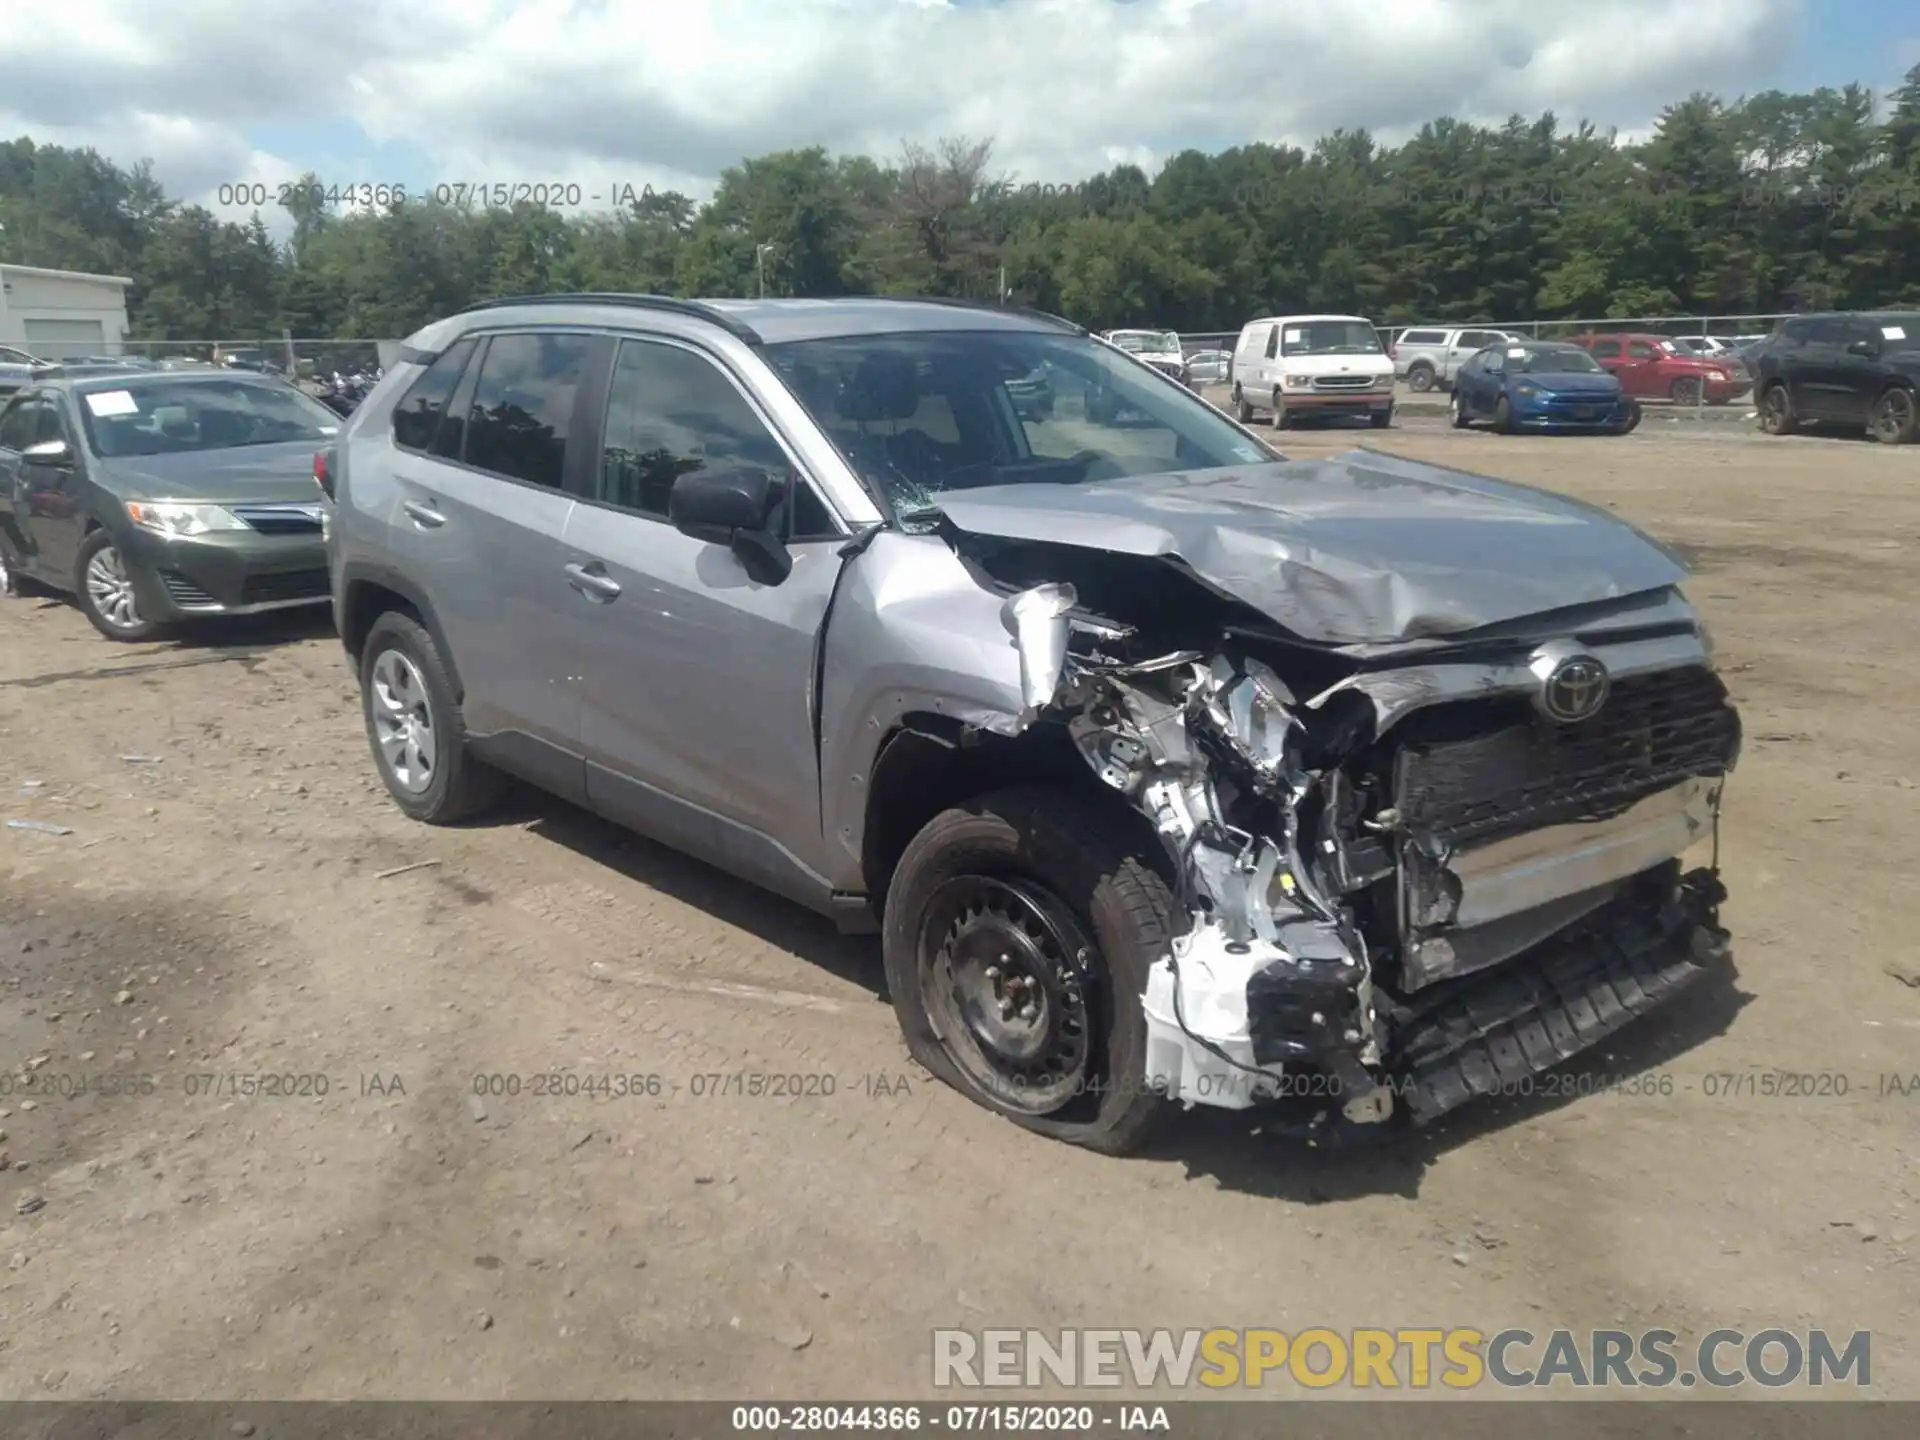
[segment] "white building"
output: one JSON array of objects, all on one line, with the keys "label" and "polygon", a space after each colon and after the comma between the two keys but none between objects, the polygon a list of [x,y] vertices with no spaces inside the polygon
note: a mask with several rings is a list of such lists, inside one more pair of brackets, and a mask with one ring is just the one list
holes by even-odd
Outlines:
[{"label": "white building", "polygon": [[125,294],[130,278],[6,264],[0,264],[0,344],[13,345],[48,360],[119,354],[129,331]]}]

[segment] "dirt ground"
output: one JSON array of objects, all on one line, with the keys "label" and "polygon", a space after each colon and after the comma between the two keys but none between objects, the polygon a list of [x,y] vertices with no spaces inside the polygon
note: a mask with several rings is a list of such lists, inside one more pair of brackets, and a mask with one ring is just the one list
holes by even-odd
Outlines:
[{"label": "dirt ground", "polygon": [[[1388,432],[1298,432],[1281,438],[1299,456],[1367,444],[1549,486],[1610,507],[1688,553],[1748,730],[1723,837],[1739,981],[1695,994],[1620,1036],[1591,1073],[1671,1075],[1671,1092],[1494,1104],[1388,1149],[1301,1150],[1220,1112],[1194,1112],[1159,1155],[1118,1163],[1030,1137],[931,1083],[907,1061],[882,991],[877,946],[555,802],[527,796],[494,824],[449,832],[410,824],[377,787],[342,652],[319,620],[201,631],[177,643],[115,648],[58,601],[0,601],[0,816],[70,826],[70,835],[0,829],[0,1394],[13,1398],[516,1398],[903,1397],[929,1393],[933,1326],[1454,1326],[1872,1329],[1875,1391],[1920,1398],[1920,1098],[1882,1097],[1878,1077],[1920,1072],[1920,746],[1916,746],[1920,451],[1666,423],[1620,440],[1464,436],[1419,416]],[[1848,1077],[1846,1096],[1707,1095],[1703,1076],[1775,1071]],[[832,1092],[789,1099],[693,1093],[732,1071],[832,1078]],[[622,1080],[635,1094],[532,1095],[535,1076],[560,1071]],[[107,1072],[153,1077],[151,1094],[53,1093]],[[210,1090],[254,1074],[296,1077],[293,1097]],[[485,1076],[522,1077],[520,1094],[474,1094]]]}]

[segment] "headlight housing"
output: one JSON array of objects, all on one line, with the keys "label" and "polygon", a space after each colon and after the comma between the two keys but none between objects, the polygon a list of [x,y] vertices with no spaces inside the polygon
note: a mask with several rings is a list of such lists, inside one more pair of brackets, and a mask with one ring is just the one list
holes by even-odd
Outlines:
[{"label": "headlight housing", "polygon": [[251,528],[224,507],[216,504],[169,501],[128,501],[125,505],[129,518],[138,526],[168,537],[189,537],[218,532],[244,531]]},{"label": "headlight housing", "polygon": [[1283,376],[1283,388],[1291,390],[1301,390],[1310,388],[1313,379],[1306,375],[1290,375]]},{"label": "headlight housing", "polygon": [[1533,384],[1524,382],[1515,385],[1515,394],[1520,397],[1530,399],[1539,397],[1542,393],[1539,387]]},{"label": "headlight housing", "polygon": [[1394,388],[1396,381],[1396,376],[1392,371],[1375,377],[1375,384],[1377,388],[1390,389]]}]

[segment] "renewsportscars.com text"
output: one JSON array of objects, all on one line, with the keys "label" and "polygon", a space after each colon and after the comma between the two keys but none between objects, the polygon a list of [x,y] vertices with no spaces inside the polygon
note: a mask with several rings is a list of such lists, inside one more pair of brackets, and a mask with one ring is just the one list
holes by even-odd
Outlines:
[{"label": "renewsportscars.com text", "polygon": [[1751,1332],[1720,1328],[1687,1342],[1674,1330],[1530,1331],[1435,1327],[1277,1330],[1264,1328],[1191,1330],[938,1330],[933,1333],[933,1382],[938,1388],[1157,1387],[1255,1388],[1289,1381],[1314,1390],[1332,1387],[1465,1390],[1490,1385],[1503,1388],[1689,1388],[1870,1386],[1872,1333],[1770,1328]]}]

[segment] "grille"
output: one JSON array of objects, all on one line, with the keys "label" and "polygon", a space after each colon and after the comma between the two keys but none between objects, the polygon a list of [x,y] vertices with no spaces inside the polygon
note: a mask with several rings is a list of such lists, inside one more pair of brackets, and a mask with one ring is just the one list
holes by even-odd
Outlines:
[{"label": "grille", "polygon": [[1455,844],[1562,823],[1613,816],[1643,797],[1690,777],[1724,775],[1733,766],[1740,744],[1740,721],[1718,676],[1702,666],[1618,679],[1600,713],[1586,722],[1563,726],[1531,718],[1467,738],[1411,742],[1401,747],[1396,760],[1396,806],[1413,834]]},{"label": "grille", "polygon": [[159,577],[170,598],[174,604],[183,608],[218,608],[218,604],[210,594],[176,571],[161,570]]},{"label": "grille", "polygon": [[318,513],[307,507],[292,505],[231,506],[233,513],[257,532],[265,534],[319,534],[321,529]]},{"label": "grille", "polygon": [[1373,381],[1372,377],[1364,375],[1334,375],[1316,377],[1313,383],[1316,389],[1343,390],[1355,390],[1371,388]]},{"label": "grille", "polygon": [[244,582],[241,595],[241,604],[258,604],[292,600],[325,598],[330,596],[329,577],[325,568],[251,576]]},{"label": "grille", "polygon": [[1164,361],[1149,361],[1151,366],[1165,374],[1178,378],[1181,374],[1184,368],[1182,364]]}]

